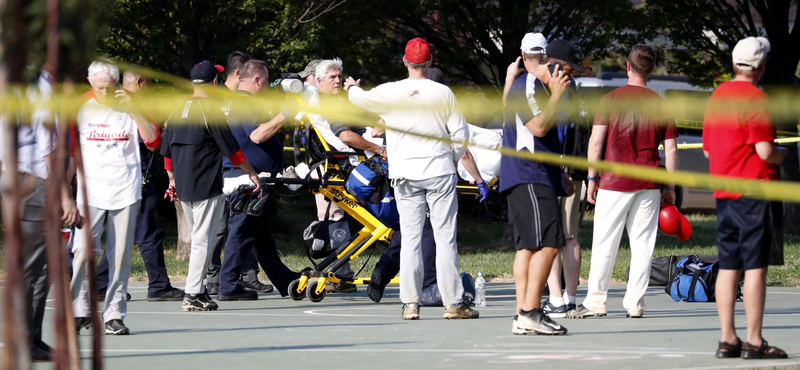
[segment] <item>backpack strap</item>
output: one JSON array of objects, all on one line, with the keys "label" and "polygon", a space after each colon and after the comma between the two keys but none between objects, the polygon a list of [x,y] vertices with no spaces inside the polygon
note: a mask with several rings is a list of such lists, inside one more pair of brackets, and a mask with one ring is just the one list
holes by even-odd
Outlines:
[{"label": "backpack strap", "polygon": [[689,291],[687,296],[685,300],[681,296],[682,301],[687,301],[693,297],[696,286],[700,278],[700,275],[705,271],[701,269],[694,271],[692,275],[692,280],[689,287]]}]

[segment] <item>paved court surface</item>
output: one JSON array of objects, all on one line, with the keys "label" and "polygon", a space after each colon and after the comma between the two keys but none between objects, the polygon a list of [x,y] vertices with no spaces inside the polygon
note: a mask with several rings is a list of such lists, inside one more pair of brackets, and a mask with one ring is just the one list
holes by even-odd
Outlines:
[{"label": "paved court surface", "polygon": [[[183,313],[178,302],[152,303],[145,301],[145,283],[132,283],[128,317],[125,321],[132,331],[130,336],[104,336],[104,353],[106,369],[286,369],[304,367],[339,369],[527,369],[535,368],[582,369],[657,369],[800,368],[800,289],[770,287],[763,333],[769,341],[790,353],[790,359],[769,361],[717,360],[713,356],[718,338],[718,322],[714,304],[673,302],[659,287],[648,290],[645,319],[626,319],[621,304],[624,285],[612,285],[609,317],[580,320],[559,319],[569,330],[569,335],[559,337],[510,335],[511,317],[514,310],[513,284],[488,284],[488,307],[482,308],[480,320],[448,321],[441,318],[442,308],[422,308],[420,321],[410,322],[400,320],[401,309],[396,287],[389,287],[384,303],[373,304],[362,288],[355,294],[329,296],[320,303],[282,299],[274,293],[263,295],[256,302],[220,302],[221,310],[209,313]],[[91,335],[85,332],[80,337],[83,358],[88,360]],[[744,312],[739,303],[737,325],[744,336]],[[52,336],[50,309],[45,330],[46,339]],[[36,369],[51,368],[37,364]],[[579,297],[586,292],[581,286]]]}]

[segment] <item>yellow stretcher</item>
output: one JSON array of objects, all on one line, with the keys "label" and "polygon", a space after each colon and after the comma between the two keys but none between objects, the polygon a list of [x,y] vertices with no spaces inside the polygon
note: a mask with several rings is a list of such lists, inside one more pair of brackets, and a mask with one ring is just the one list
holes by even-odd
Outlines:
[{"label": "yellow stretcher", "polygon": [[[368,285],[371,279],[339,275],[335,272],[346,263],[353,261],[378,242],[390,243],[394,230],[384,224],[347,191],[345,185],[351,166],[348,159],[355,154],[360,162],[366,160],[364,154],[333,151],[318,130],[306,116],[294,134],[305,132],[302,148],[295,148],[296,153],[302,151],[309,156],[312,163],[318,163],[320,175],[318,179],[267,178],[263,182],[270,183],[295,184],[307,185],[313,194],[321,194],[339,207],[362,225],[362,229],[350,239],[349,243],[322,260],[312,268],[302,271],[300,278],[291,282],[288,287],[288,294],[294,300],[298,301],[307,298],[313,302],[321,302],[326,296],[325,286],[328,282],[336,284],[343,282],[358,285]],[[478,194],[477,186],[471,185],[459,185],[456,190],[461,194]],[[400,279],[396,277],[391,280],[389,284],[398,284]]]}]

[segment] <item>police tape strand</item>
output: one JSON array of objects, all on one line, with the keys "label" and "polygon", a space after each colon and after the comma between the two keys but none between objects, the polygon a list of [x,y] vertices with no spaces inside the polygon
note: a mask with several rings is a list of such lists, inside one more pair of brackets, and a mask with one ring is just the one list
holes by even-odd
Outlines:
[{"label": "police tape strand", "polygon": [[[609,172],[621,176],[658,183],[713,190],[717,189],[744,194],[748,197],[776,201],[800,202],[800,182],[778,181],[765,181],[717,176],[689,171],[669,171],[659,168],[598,160],[591,163],[592,168],[602,172]],[[59,111],[73,118],[87,98],[76,95],[58,95],[32,102],[22,89],[0,91],[0,112],[7,117],[11,115],[25,116],[42,109]],[[301,107],[302,111],[348,122],[355,126],[378,127],[460,146],[466,144],[451,139],[426,135],[414,132],[389,128],[370,119],[368,115],[354,113],[340,107]],[[465,143],[470,147],[499,151],[501,155],[515,157],[548,164],[586,170],[591,165],[586,158],[542,152],[518,151],[507,147],[495,148],[480,147],[474,143]],[[188,97],[186,93],[170,93],[140,97],[136,102],[148,107],[154,117],[166,117],[177,105]],[[796,104],[796,94],[785,94],[776,99],[771,98],[770,111],[776,109],[793,118],[796,125],[800,113],[800,104]],[[172,83],[185,90],[192,86],[187,80],[148,68],[117,62],[125,70],[131,70]],[[273,116],[282,111],[287,103],[286,98],[262,99],[261,105],[251,106],[252,113]],[[469,107],[470,111],[499,112],[498,104],[474,99],[465,99],[459,95],[459,105]],[[205,89],[209,96],[222,102],[232,100],[236,95],[223,87]],[[701,108],[694,99],[669,102],[670,107],[679,106],[683,112],[687,112],[687,105],[697,108],[690,112],[695,114],[704,112],[707,108],[704,102]],[[799,137],[777,139],[776,144],[800,143]],[[679,144],[679,149],[693,149],[702,148],[702,143]],[[680,125],[697,128],[697,121],[677,120]],[[652,107],[635,106],[634,109],[664,109],[663,103]],[[396,106],[387,109],[401,109],[404,107]]]}]

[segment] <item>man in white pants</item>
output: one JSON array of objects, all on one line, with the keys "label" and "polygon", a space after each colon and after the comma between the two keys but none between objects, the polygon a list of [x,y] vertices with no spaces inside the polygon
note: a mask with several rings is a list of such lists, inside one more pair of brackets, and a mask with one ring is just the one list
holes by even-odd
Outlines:
[{"label": "man in white pants", "polygon": [[[344,87],[352,103],[364,109],[379,114],[386,123],[387,155],[389,160],[390,176],[395,186],[401,229],[403,235],[400,256],[400,298],[404,304],[402,318],[409,320],[419,319],[419,305],[421,298],[424,268],[422,261],[421,236],[426,217],[426,208],[429,208],[437,247],[437,282],[445,308],[444,319],[478,318],[479,313],[462,302],[463,288],[459,274],[456,238],[456,219],[458,208],[456,193],[457,177],[455,163],[462,155],[467,147],[463,144],[452,145],[437,138],[464,143],[468,135],[467,125],[452,91],[446,86],[426,78],[432,59],[428,42],[417,37],[407,43],[403,64],[408,68],[409,78],[401,81],[383,84],[367,92],[358,87],[358,82],[349,76]],[[437,139],[422,137],[411,133],[426,135]]]},{"label": "man in white pants", "polygon": [[[645,309],[644,295],[649,283],[651,260],[658,230],[658,215],[661,202],[675,202],[674,186],[667,185],[662,192],[659,184],[649,181],[630,179],[605,172],[599,177],[596,169],[589,168],[588,201],[596,205],[595,209],[592,254],[587,296],[581,305],[567,314],[569,318],[581,318],[607,315],[606,300],[612,272],[623,230],[627,227],[630,240],[631,258],[629,279],[623,305],[629,318],[641,318]],[[606,161],[656,167],[660,165],[659,144],[663,141],[665,148],[666,170],[675,171],[678,163],[676,139],[678,135],[673,119],[663,109],[663,99],[654,92],[646,87],[647,75],[653,71],[656,60],[655,50],[646,45],[635,45],[629,55],[627,64],[628,84],[609,93],[602,99],[595,117],[588,153],[589,162],[600,160],[602,154]]]},{"label": "man in white pants", "polygon": [[[99,255],[103,230],[106,230],[105,254],[109,262],[109,279],[103,309],[106,334],[119,335],[129,334],[129,330],[123,323],[127,307],[127,289],[136,221],[140,207],[142,178],[139,145],[140,137],[148,149],[153,150],[159,146],[161,139],[158,127],[143,116],[124,90],[115,90],[119,80],[119,70],[115,65],[93,61],[88,70],[88,79],[94,91],[94,97],[86,102],[78,112],[75,130],[82,155],[84,176],[79,178],[78,189],[86,186],[86,197],[79,189],[77,199],[80,212],[88,221],[95,253]],[[86,277],[86,245],[88,241],[85,230],[78,230],[75,234],[73,250],[74,254],[71,290],[77,330],[88,326],[90,305]],[[84,205],[88,205],[89,215],[84,215]]]},{"label": "man in white pants", "polygon": [[182,307],[182,311],[206,311],[215,310],[219,307],[209,296],[203,283],[217,237],[218,227],[226,207],[225,196],[223,192],[222,155],[227,156],[233,164],[245,172],[256,186],[253,192],[258,193],[260,189],[260,181],[241,150],[226,121],[221,108],[214,100],[208,99],[209,90],[217,85],[217,73],[223,71],[223,67],[204,61],[195,65],[190,72],[195,94],[175,108],[167,121],[167,127],[161,151],[165,158],[165,166],[170,180],[169,191],[171,200],[180,199],[188,223],[191,229],[191,251]]}]

